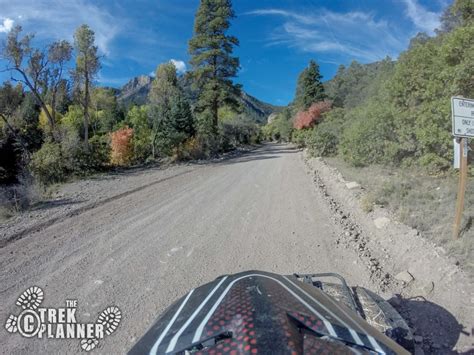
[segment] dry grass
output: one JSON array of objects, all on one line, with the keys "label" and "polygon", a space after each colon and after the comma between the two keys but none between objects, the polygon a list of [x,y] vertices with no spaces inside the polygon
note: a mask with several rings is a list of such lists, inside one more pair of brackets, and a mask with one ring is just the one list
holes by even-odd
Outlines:
[{"label": "dry grass", "polygon": [[33,204],[41,200],[43,194],[39,186],[33,183],[32,180],[25,179],[21,179],[18,184],[7,186],[0,186],[0,223],[3,223],[18,213],[27,209]]},{"label": "dry grass", "polygon": [[360,201],[361,207],[364,212],[369,213],[373,211],[375,204],[376,201],[373,195],[374,194],[368,193],[362,197]]},{"label": "dry grass", "polygon": [[467,270],[474,271],[474,229],[472,225],[474,217],[474,182],[472,176],[468,181],[460,238],[456,240],[452,240],[452,228],[457,190],[458,178],[455,174],[438,177],[430,176],[416,170],[373,166],[362,168],[353,168],[338,158],[329,158],[328,162],[335,167],[348,179],[357,181],[366,189],[367,193],[361,200],[361,206],[364,211],[370,212],[375,204],[382,205],[394,212],[400,221],[419,230],[424,237],[434,241],[437,245],[441,246]]}]

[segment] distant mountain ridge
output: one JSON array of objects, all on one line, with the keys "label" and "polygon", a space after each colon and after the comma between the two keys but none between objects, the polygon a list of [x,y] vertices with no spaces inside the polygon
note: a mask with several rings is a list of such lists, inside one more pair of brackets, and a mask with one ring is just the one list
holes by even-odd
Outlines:
[{"label": "distant mountain ridge", "polygon": [[[120,89],[117,90],[118,101],[125,106],[146,104],[148,100],[148,93],[150,92],[153,80],[153,77],[146,75],[143,75],[133,78]],[[245,113],[255,121],[258,123],[265,123],[269,115],[280,111],[284,108],[281,106],[276,106],[262,101],[248,94],[242,90],[241,98],[241,102]],[[191,101],[195,100],[193,93],[190,88],[190,85],[182,75],[179,79],[180,84],[183,88],[187,96]]]},{"label": "distant mountain ridge", "polygon": [[150,92],[153,79],[152,77],[145,75],[141,75],[133,78],[128,82],[119,90],[118,95],[118,101],[123,104],[127,105],[144,105],[147,101],[148,93]]}]

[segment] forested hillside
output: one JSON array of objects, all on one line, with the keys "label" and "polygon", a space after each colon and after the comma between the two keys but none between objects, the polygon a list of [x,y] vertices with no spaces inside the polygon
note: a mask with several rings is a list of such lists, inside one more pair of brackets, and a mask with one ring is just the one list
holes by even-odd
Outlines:
[{"label": "forested hillside", "polygon": [[[441,20],[442,26],[432,38],[422,33],[413,38],[407,50],[396,60],[388,58],[377,63],[363,64],[354,61],[348,67],[340,66],[334,78],[324,83],[316,61],[311,61],[299,77],[294,101],[287,107],[278,107],[264,103],[249,95],[235,81],[241,63],[233,52],[240,41],[229,32],[234,13],[230,1],[218,0],[211,6],[209,2],[201,2],[195,17],[194,33],[188,44],[191,68],[180,76],[172,63],[159,63],[154,77],[142,76],[133,79],[121,89],[96,86],[102,59],[98,52],[94,30],[85,24],[76,29],[73,43],[61,40],[39,46],[32,33],[25,33],[20,26],[12,27],[1,53],[3,69],[11,78],[0,87],[0,180],[3,200],[13,201],[18,208],[29,203],[28,192],[32,186],[44,186],[64,181],[73,176],[82,176],[116,167],[156,162],[165,159],[181,160],[210,157],[243,144],[259,142],[261,138],[289,141],[308,147],[314,155],[339,156],[355,166],[378,164],[421,167],[429,172],[440,173],[449,169],[452,157],[452,140],[450,132],[450,96],[474,97],[474,46],[473,3],[468,0],[457,0],[446,11]],[[263,127],[271,113],[278,113]]]},{"label": "forested hillside", "polygon": [[14,26],[8,34],[1,55],[3,71],[10,74],[11,80],[4,82],[0,89],[0,180],[1,188],[0,205],[15,209],[21,209],[28,206],[38,191],[51,184],[113,168],[160,161],[164,159],[179,160],[207,158],[232,149],[239,145],[259,142],[260,136],[259,124],[266,122],[267,116],[279,108],[262,102],[247,94],[233,81],[239,70],[239,59],[232,52],[239,43],[238,39],[228,33],[234,14],[230,0],[200,3],[195,18],[193,37],[188,41],[191,67],[186,73],[179,76],[173,63],[159,63],[154,76],[141,76],[133,79],[121,89],[100,87],[96,84],[102,61],[96,42],[94,30],[85,24],[76,29],[73,43],[61,40],[39,46],[32,33],[25,33],[20,26]]},{"label": "forested hillside", "polygon": [[[432,38],[422,32],[412,39],[408,49],[396,60],[388,58],[380,62],[364,65],[354,61],[347,67],[341,65],[335,77],[322,85],[317,64],[312,62],[300,76],[294,103],[265,129],[267,137],[291,139],[299,144],[307,146],[316,155],[328,156],[339,155],[354,166],[364,166],[376,163],[406,166],[419,166],[436,174],[450,168],[453,151],[450,100],[452,96],[474,97],[474,45],[473,2],[468,0],[457,0],[445,12],[441,20],[442,26]],[[325,107],[320,106],[325,99]],[[315,83],[321,83],[318,88]]]},{"label": "forested hillside", "polygon": [[[149,76],[143,75],[132,79],[120,89],[116,91],[119,103],[127,107],[134,105],[144,105],[149,102],[148,98],[153,78]],[[268,116],[273,113],[281,111],[282,107],[273,105],[263,102],[241,90],[240,98],[241,108],[245,115],[259,124],[266,123]],[[184,93],[191,103],[196,102],[197,94],[192,88],[192,82],[186,75],[178,76],[178,85],[183,88]]]},{"label": "forested hillside", "polygon": [[[414,228],[429,240],[434,242],[468,269],[473,269],[472,254],[474,248],[472,222],[474,195],[471,182],[467,189],[465,209],[459,239],[453,240],[452,224],[456,199],[457,171],[453,169],[453,141],[451,126],[451,96],[474,98],[474,2],[467,0],[456,0],[445,12],[441,19],[441,26],[433,37],[420,33],[412,39],[407,49],[396,60],[389,58],[370,64],[362,64],[354,61],[347,67],[341,65],[333,79],[323,82],[317,62],[312,61],[299,77],[294,102],[262,129],[268,139],[290,141],[307,148],[310,155],[317,157],[326,157],[325,162],[337,168],[345,179],[356,182],[364,188],[360,198],[361,209],[368,214],[385,209],[398,220]],[[470,152],[470,171],[472,175],[472,156]]]}]

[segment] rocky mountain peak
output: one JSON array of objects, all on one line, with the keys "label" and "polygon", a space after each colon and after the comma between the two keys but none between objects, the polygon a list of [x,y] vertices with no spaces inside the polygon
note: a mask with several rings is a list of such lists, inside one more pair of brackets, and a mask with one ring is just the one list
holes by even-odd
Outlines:
[{"label": "rocky mountain peak", "polygon": [[122,91],[124,92],[131,91],[135,91],[145,86],[151,85],[153,78],[147,75],[141,75],[133,78],[122,87]]},{"label": "rocky mountain peak", "polygon": [[[147,75],[141,75],[131,79],[131,80],[122,87],[120,91],[119,100],[124,101],[133,101],[134,103],[141,104],[145,102],[153,80],[153,78]],[[132,98],[134,100],[128,100]]]},{"label": "rocky mountain peak", "polygon": [[[118,101],[125,105],[142,105],[148,103],[148,95],[152,86],[153,78],[147,75],[142,75],[133,78],[120,89],[118,93]],[[259,123],[265,123],[269,115],[274,112],[279,112],[282,108],[261,101],[243,91],[242,90],[240,99],[243,109],[247,116]],[[178,79],[183,90],[191,100],[194,100],[191,87],[189,81],[188,83],[182,75]]]}]

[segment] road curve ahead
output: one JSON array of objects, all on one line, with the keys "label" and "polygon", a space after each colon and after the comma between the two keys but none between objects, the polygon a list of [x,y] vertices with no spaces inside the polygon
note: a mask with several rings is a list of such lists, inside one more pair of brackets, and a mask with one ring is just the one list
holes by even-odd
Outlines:
[{"label": "road curve ahead", "polygon": [[[100,341],[99,350],[103,353],[122,353],[127,351],[164,309],[190,289],[224,274],[254,269],[279,273],[335,271],[345,275],[350,283],[367,285],[368,273],[362,265],[353,263],[354,253],[344,249],[336,249],[333,240],[339,231],[330,218],[330,211],[318,194],[310,177],[306,172],[301,152],[289,146],[276,144],[267,144],[242,156],[207,165],[196,166],[188,173],[168,179],[61,221],[9,244],[0,250],[0,319],[3,324],[10,314],[19,315],[20,309],[15,303],[20,293],[30,286],[40,286],[44,292],[43,307],[64,307],[66,299],[77,299],[76,320],[83,323],[95,322],[99,313],[108,306],[115,305],[121,309],[123,318],[114,334]],[[0,333],[2,353],[73,353],[81,351],[79,340],[26,339],[17,334],[9,334],[2,325]]]}]

